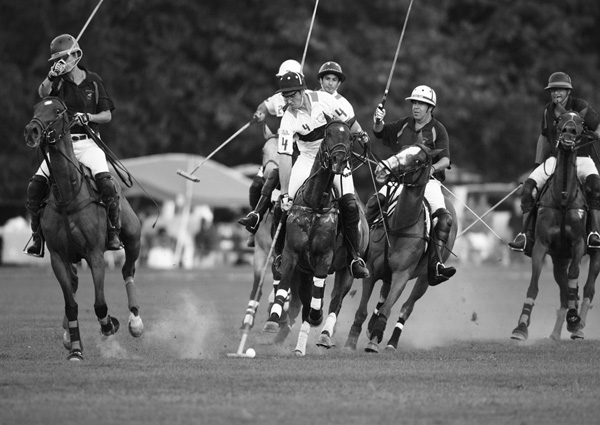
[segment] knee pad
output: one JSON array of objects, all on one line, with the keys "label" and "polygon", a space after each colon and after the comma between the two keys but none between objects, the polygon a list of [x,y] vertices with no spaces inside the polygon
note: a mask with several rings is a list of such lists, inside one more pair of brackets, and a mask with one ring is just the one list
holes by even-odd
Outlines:
[{"label": "knee pad", "polygon": [[585,181],[585,192],[589,207],[593,209],[600,209],[600,176],[596,174],[592,174],[587,177]]},{"label": "knee pad", "polygon": [[521,208],[523,213],[530,212],[533,208],[535,201],[533,193],[537,186],[535,180],[528,178],[523,184],[522,194],[521,199]]},{"label": "knee pad", "polygon": [[117,197],[117,192],[112,176],[109,172],[102,172],[95,175],[95,180],[98,186],[98,188],[101,194],[103,199],[111,199]]},{"label": "knee pad", "polygon": [[262,194],[266,196],[270,196],[275,188],[279,185],[279,169],[275,167],[269,174],[263,186],[262,193]]},{"label": "knee pad", "polygon": [[345,225],[352,225],[357,223],[360,219],[358,206],[355,194],[350,193],[350,194],[343,195],[339,202],[339,206],[343,221]]},{"label": "knee pad", "polygon": [[436,226],[436,230],[440,232],[449,233],[450,230],[453,224],[453,218],[448,210],[444,208],[441,208],[434,212],[432,216],[433,219],[438,218]]}]

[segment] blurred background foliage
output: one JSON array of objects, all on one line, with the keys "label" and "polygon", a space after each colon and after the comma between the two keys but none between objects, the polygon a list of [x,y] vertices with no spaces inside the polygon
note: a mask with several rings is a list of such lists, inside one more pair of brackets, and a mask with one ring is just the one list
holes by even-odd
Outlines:
[{"label": "blurred background foliage", "polygon": [[[257,105],[278,88],[275,74],[282,60],[291,58],[301,61],[315,2],[306,0],[105,0],[79,42],[84,52],[81,64],[102,76],[117,107],[111,123],[101,128],[103,138],[121,159],[167,152],[182,152],[207,155],[250,119]],[[453,164],[482,175],[485,181],[515,181],[532,167],[543,107],[550,97],[543,90],[551,73],[560,69],[573,76],[574,96],[581,97],[600,108],[598,73],[600,36],[600,2],[584,0],[414,0],[386,104],[388,121],[411,113],[405,99],[416,85],[427,84],[436,90],[439,102],[434,115],[444,123],[450,133]],[[21,134],[38,99],[36,89],[49,70],[49,41],[65,32],[77,36],[98,1],[94,0],[0,0],[0,100],[1,106],[0,207],[23,207],[28,178],[35,172],[39,158],[25,147]],[[325,60],[339,61],[348,78],[339,91],[353,103],[360,124],[370,131],[374,108],[381,101],[410,0],[320,0],[304,68],[309,87],[317,88],[317,70]],[[259,126],[252,126],[213,158],[227,165],[259,163],[263,141]],[[357,183],[363,193],[374,191],[365,167],[357,172]],[[375,153],[386,154],[380,146]]]}]

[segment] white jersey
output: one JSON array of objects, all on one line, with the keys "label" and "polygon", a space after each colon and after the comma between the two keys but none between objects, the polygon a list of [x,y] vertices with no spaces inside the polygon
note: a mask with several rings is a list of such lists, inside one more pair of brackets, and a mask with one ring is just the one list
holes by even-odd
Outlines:
[{"label": "white jersey", "polygon": [[327,122],[325,115],[348,122],[354,115],[354,111],[350,104],[340,95],[339,99],[323,91],[306,90],[305,94],[308,99],[307,109],[301,109],[295,110],[287,109],[280,123],[278,153],[292,155],[294,140],[300,153],[300,154],[314,159],[319,149],[324,136],[324,129]]},{"label": "white jersey", "polygon": [[[284,106],[287,104],[281,93],[276,93],[276,94],[268,98],[263,102],[267,110],[269,116],[266,117],[263,127],[263,134],[266,140],[276,136],[276,132],[278,131],[280,120],[284,114]],[[274,117],[277,119],[272,119],[269,117]]]}]

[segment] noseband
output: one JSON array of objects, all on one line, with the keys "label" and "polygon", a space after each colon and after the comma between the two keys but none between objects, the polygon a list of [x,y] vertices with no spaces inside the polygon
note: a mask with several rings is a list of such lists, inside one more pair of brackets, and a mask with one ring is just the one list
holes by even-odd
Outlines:
[{"label": "noseband", "polygon": [[[347,162],[350,158],[350,154],[353,142],[349,126],[346,122],[336,120],[328,123],[325,128],[324,138],[321,144],[320,152],[321,154],[321,166],[325,169],[330,169],[332,164],[331,163],[332,158],[339,154],[343,154],[343,158],[342,162]],[[337,143],[330,147],[329,147],[327,142],[334,134],[331,130],[332,125],[339,125],[342,124],[347,132],[349,143],[341,142]],[[336,131],[338,131],[336,126]]]},{"label": "noseband", "polygon": [[[58,103],[64,109],[56,108],[56,117],[52,120],[46,123],[35,116],[29,121],[36,124],[41,128],[41,137],[44,144],[53,145],[67,133],[71,125],[67,122],[67,108],[61,100],[57,98]],[[62,133],[59,134],[54,126],[62,120],[64,123]],[[46,99],[40,103],[48,102],[50,100]],[[54,103],[54,99],[50,101]]]}]

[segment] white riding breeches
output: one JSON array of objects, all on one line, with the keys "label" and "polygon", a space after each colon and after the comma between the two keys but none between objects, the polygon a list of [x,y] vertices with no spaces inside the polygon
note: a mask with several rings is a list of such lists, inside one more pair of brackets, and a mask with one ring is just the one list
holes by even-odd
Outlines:
[{"label": "white riding breeches", "polygon": [[[105,154],[96,144],[91,138],[84,138],[84,139],[73,142],[74,153],[78,161],[91,169],[92,175],[95,176],[99,173],[104,172],[108,172],[109,170]],[[36,173],[36,175],[48,177],[50,173],[46,161],[43,161]]]},{"label": "white riding breeches", "polygon": [[[293,199],[298,190],[309,177],[315,159],[307,155],[300,154],[297,159],[292,168],[290,178],[288,190],[288,195]],[[333,184],[337,197],[350,193],[355,193],[352,175],[350,169],[346,169],[345,175],[335,175]]]},{"label": "white riding breeches", "polygon": [[[542,189],[551,175],[553,174],[556,164],[556,157],[549,157],[532,172],[528,177],[536,182],[538,191]],[[583,184],[589,175],[598,174],[598,173],[593,160],[589,157],[576,157],[577,177]]]},{"label": "white riding breeches", "polygon": [[[441,184],[438,180],[430,179],[427,184],[425,188],[424,197],[426,198],[430,205],[432,213],[436,211],[441,208],[446,208],[445,201],[441,188]],[[386,184],[380,189],[379,193],[387,196],[388,190]],[[400,194],[403,188],[403,185],[400,185],[394,196],[394,197],[391,201],[395,200]],[[395,186],[397,183],[389,183],[390,186]]]}]

